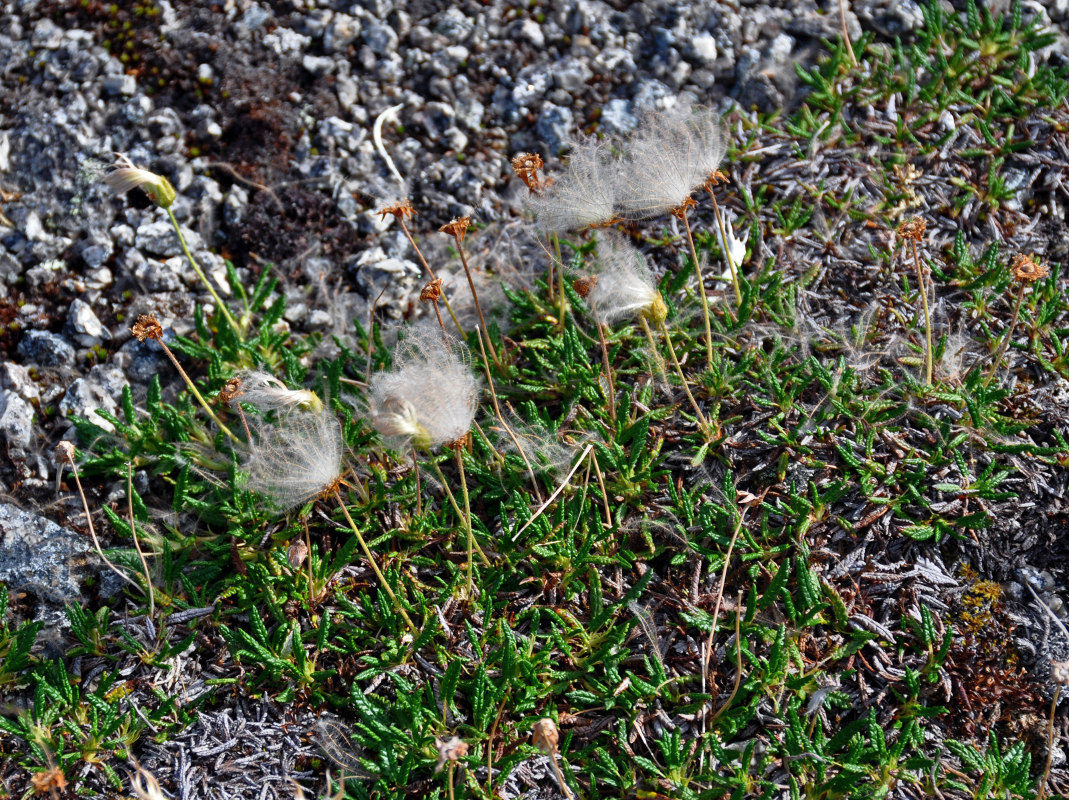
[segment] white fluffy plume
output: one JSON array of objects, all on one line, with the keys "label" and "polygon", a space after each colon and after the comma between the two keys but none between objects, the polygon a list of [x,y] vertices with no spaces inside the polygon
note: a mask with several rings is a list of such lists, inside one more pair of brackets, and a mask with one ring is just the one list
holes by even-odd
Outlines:
[{"label": "white fluffy plume", "polygon": [[[315,498],[336,484],[343,471],[343,448],[341,427],[337,419],[313,393],[288,390],[278,382],[263,373],[257,373],[257,380],[253,382],[253,390],[237,396],[230,403],[254,407],[248,412],[242,412],[248,426],[250,438],[242,458],[242,468],[249,474],[248,488],[267,497],[279,508],[285,510],[299,506]],[[302,408],[300,402],[308,402],[308,396],[314,398],[319,407],[310,409]],[[279,392],[290,393],[286,400],[298,400],[294,403],[281,402]]]},{"label": "white fluffy plume", "polygon": [[369,416],[373,427],[383,435],[390,446],[401,447],[411,444],[422,449],[431,449],[460,439],[468,433],[473,422],[479,395],[478,381],[470,369],[467,351],[462,344],[430,329],[411,329],[395,351],[393,369],[372,375],[369,388]]}]

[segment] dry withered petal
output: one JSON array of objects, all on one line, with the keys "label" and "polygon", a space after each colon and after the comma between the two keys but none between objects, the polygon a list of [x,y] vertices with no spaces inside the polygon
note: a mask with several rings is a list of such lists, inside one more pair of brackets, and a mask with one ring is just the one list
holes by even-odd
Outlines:
[{"label": "dry withered petal", "polygon": [[598,279],[596,275],[589,276],[575,279],[572,284],[575,291],[581,298],[586,299],[597,284]]},{"label": "dry withered petal", "polygon": [[33,789],[35,795],[53,794],[64,791],[67,787],[67,783],[63,771],[57,766],[42,772],[35,773],[31,778],[31,782]]},{"label": "dry withered petal", "polygon": [[467,756],[469,749],[469,745],[457,736],[452,736],[448,738],[436,738],[435,743],[438,753],[438,760],[434,772],[439,773],[447,762],[454,763]]},{"label": "dry withered petal", "polygon": [[909,220],[904,221],[898,226],[897,235],[904,239],[910,239],[919,243],[922,239],[926,229],[926,221],[920,217],[915,217]]},{"label": "dry withered petal", "polygon": [[462,243],[465,237],[467,230],[471,223],[471,218],[467,216],[455,218],[450,222],[440,227],[439,231],[445,233],[454,237],[458,243]]},{"label": "dry withered petal", "polygon": [[243,391],[243,381],[240,376],[236,376],[229,379],[219,393],[219,399],[226,404],[230,404],[233,399],[241,395]]},{"label": "dry withered petal", "polygon": [[423,302],[436,302],[441,298],[442,292],[442,279],[436,278],[431,281],[421,290],[420,299]]},{"label": "dry withered petal", "polygon": [[543,160],[539,154],[529,153],[518,153],[511,161],[512,168],[531,192],[541,191],[543,185],[536,172],[543,168]]},{"label": "dry withered petal", "polygon": [[142,343],[149,338],[156,340],[162,339],[163,333],[162,327],[156,318],[151,315],[141,314],[131,329],[135,337]]},{"label": "dry withered petal", "polygon": [[1049,270],[1047,266],[1034,260],[1032,255],[1016,254],[1009,265],[1014,278],[1021,283],[1031,283],[1041,280],[1049,275]]},{"label": "dry withered petal", "polygon": [[687,196],[679,206],[671,210],[671,214],[679,219],[683,219],[689,209],[697,206],[697,202],[692,196]]},{"label": "dry withered petal", "polygon": [[556,753],[559,741],[559,733],[556,723],[549,717],[541,719],[535,723],[532,729],[532,744],[543,753],[547,755],[552,755]]},{"label": "dry withered petal", "polygon": [[73,463],[75,455],[75,445],[69,441],[64,440],[58,443],[54,450],[54,461],[57,465],[62,467],[69,463]]},{"label": "dry withered petal", "polygon": [[415,212],[414,208],[411,205],[409,200],[405,199],[393,205],[387,207],[379,211],[380,219],[384,219],[388,215],[392,215],[397,219],[402,221],[406,218],[410,218]]}]

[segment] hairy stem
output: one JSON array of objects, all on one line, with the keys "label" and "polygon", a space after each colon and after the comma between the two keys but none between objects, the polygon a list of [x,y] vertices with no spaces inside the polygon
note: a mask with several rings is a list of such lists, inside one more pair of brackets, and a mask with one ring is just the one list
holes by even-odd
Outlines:
[{"label": "hairy stem", "polygon": [[704,433],[708,433],[710,427],[707,419],[701,410],[696,400],[690,390],[688,382],[684,374],[676,353],[668,330],[663,320],[660,323],[660,329],[668,348],[671,359],[686,395],[692,406],[695,412],[700,425]]},{"label": "hairy stem", "polygon": [[209,416],[215,423],[233,442],[238,443],[240,440],[223,424],[212,410],[181,365],[171,350],[160,338],[156,339],[199,403]]},{"label": "hairy stem", "polygon": [[133,496],[132,481],[132,462],[128,462],[127,481],[128,510],[130,521],[131,535],[144,572],[149,603],[149,618],[153,619],[155,615],[154,590],[148,563],[140,545],[137,535],[132,496]]},{"label": "hairy stem", "polygon": [[724,259],[728,266],[731,276],[737,305],[741,306],[742,301],[741,290],[738,275],[738,271],[730,252],[730,248],[728,247],[727,228],[722,215],[714,192],[711,185],[708,189],[712,202],[721,238],[723,254]]},{"label": "hairy stem", "polygon": [[1019,319],[1019,314],[1022,303],[1026,285],[1022,283],[1019,288],[1010,325],[1003,337],[988,374],[985,380],[985,386],[992,380],[1007,350],[1015,328]]},{"label": "hairy stem", "polygon": [[933,381],[933,351],[931,322],[928,298],[928,283],[925,279],[915,240],[911,240],[911,246],[913,258],[921,295],[925,326],[926,343],[925,366],[926,385],[931,385]]},{"label": "hairy stem", "polygon": [[373,555],[362,534],[352,518],[343,499],[339,489],[335,488],[333,493],[339,507],[354,533],[362,550],[378,581],[392,601],[396,611],[400,614],[412,634],[417,636],[418,630],[405,610],[377,564]]},{"label": "hairy stem", "polygon": [[713,360],[713,351],[709,304],[702,274],[695,247],[688,215],[687,207],[682,207],[679,218],[683,221],[698,283],[703,313],[708,368],[712,370]]},{"label": "hairy stem", "polygon": [[218,309],[223,315],[239,340],[244,340],[244,332],[233,317],[227,306],[222,300],[201,268],[189,249],[173,211],[168,207],[167,212],[180,244],[182,250],[200,280],[206,288],[215,302]]},{"label": "hairy stem", "polygon": [[500,366],[500,361],[489,334],[489,329],[486,323],[470,269],[468,264],[462,243],[459,237],[455,237],[461,260],[478,315],[482,329],[486,331],[487,339],[487,345],[495,365]]},{"label": "hairy stem", "polygon": [[[398,217],[401,228],[420,261],[421,264],[431,280],[436,280],[437,277],[425,258],[406,225],[403,218]],[[442,298],[446,305],[447,310],[458,330],[463,336],[465,334],[464,330],[460,324],[443,289],[442,292]],[[441,321],[439,313],[439,321]]]}]

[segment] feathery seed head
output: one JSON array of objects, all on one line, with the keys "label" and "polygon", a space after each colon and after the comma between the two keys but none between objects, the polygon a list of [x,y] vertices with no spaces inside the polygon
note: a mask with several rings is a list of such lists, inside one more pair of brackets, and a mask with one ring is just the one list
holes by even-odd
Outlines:
[{"label": "feathery seed head", "polygon": [[279,509],[286,510],[301,505],[337,487],[343,470],[343,448],[341,427],[337,419],[312,392],[288,390],[283,384],[265,373],[249,372],[243,378],[243,391],[232,399],[231,406],[239,403],[253,407],[258,413],[246,415],[250,436],[242,460],[242,468],[249,474],[248,488],[268,497]]},{"label": "feathery seed head", "polygon": [[58,443],[54,450],[54,463],[60,467],[64,467],[69,463],[73,463],[76,451],[74,444],[69,441],[65,440]]},{"label": "feathery seed head", "polygon": [[139,187],[143,189],[155,205],[165,209],[170,208],[176,197],[176,191],[166,178],[146,170],[134,166],[127,156],[116,153],[116,162],[111,169],[104,177],[104,181],[117,192],[122,194]]},{"label": "feathery seed head", "polygon": [[621,214],[632,219],[646,218],[674,211],[691,203],[691,193],[713,177],[726,151],[726,143],[715,114],[705,108],[692,111],[676,110],[648,115],[635,136],[628,144],[618,174],[616,201]]},{"label": "feathery seed head", "polygon": [[473,422],[479,393],[477,380],[469,366],[467,351],[463,345],[432,330],[411,330],[395,352],[393,369],[372,375],[369,388],[369,413],[371,424],[394,448],[410,444],[421,449],[430,449],[462,439],[469,431]]},{"label": "feathery seed head", "polygon": [[[266,372],[258,371],[246,371],[228,381],[222,392],[229,392],[228,404],[232,404],[235,399],[254,406],[262,412],[296,410],[319,412],[325,408],[321,399],[312,391],[305,389],[296,390],[290,389],[281,381]],[[229,393],[232,383],[236,383],[237,392]]]},{"label": "feathery seed head", "polygon": [[648,266],[640,253],[617,236],[607,235],[599,238],[597,261],[600,267],[596,283],[590,293],[589,300],[603,321],[609,322],[626,317],[638,316],[656,324],[663,322],[667,316],[667,307],[658,289]]},{"label": "feathery seed head", "polygon": [[616,169],[604,145],[592,139],[577,144],[572,151],[566,171],[552,182],[542,183],[540,192],[532,194],[529,200],[541,228],[550,233],[560,233],[608,224],[615,220]]}]

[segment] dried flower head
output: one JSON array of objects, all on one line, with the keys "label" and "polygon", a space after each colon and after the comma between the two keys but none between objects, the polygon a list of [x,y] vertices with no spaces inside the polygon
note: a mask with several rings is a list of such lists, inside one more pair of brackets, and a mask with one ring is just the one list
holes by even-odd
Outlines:
[{"label": "dried flower head", "polygon": [[242,393],[243,389],[243,379],[239,376],[234,376],[227,381],[219,393],[219,400],[229,405],[232,401]]},{"label": "dried flower head", "polygon": [[435,743],[438,753],[438,760],[434,772],[439,773],[447,762],[451,763],[455,763],[467,756],[469,749],[469,745],[457,736],[453,736],[446,738],[437,737]]},{"label": "dried flower head", "polygon": [[384,220],[387,215],[391,215],[399,221],[409,218],[416,212],[408,199],[403,199],[384,208],[379,211],[380,219]]},{"label": "dried flower head", "polygon": [[54,449],[54,463],[58,466],[62,467],[74,462],[75,452],[76,454],[75,445],[69,441],[64,440],[59,442]]},{"label": "dried flower head", "polygon": [[431,281],[421,290],[420,297],[421,302],[436,302],[441,298],[443,282],[441,278],[436,278]]},{"label": "dried flower head", "polygon": [[904,240],[912,240],[918,243],[922,241],[926,228],[926,222],[924,218],[920,217],[913,217],[915,218],[901,222],[897,229],[897,235]]},{"label": "dried flower head", "polygon": [[591,275],[579,278],[573,280],[573,289],[581,298],[586,299],[590,294],[597,284],[598,279],[596,275]]},{"label": "dried flower head", "polygon": [[316,398],[317,408],[294,401],[302,393],[282,388],[290,396],[284,401],[280,400],[277,387],[269,386],[254,387],[250,392],[248,381],[245,392],[231,402],[254,407],[258,413],[247,415],[250,437],[242,457],[242,468],[249,475],[248,488],[269,498],[279,509],[286,510],[301,505],[337,488],[343,469],[343,449],[341,428],[335,416]]},{"label": "dried flower head", "polygon": [[532,193],[539,191],[543,188],[543,184],[537,173],[543,168],[543,160],[539,154],[529,153],[518,153],[511,161],[512,169]]},{"label": "dried flower head", "polygon": [[709,109],[676,110],[648,115],[626,149],[618,174],[616,200],[621,215],[634,219],[646,218],[673,211],[686,204],[694,190],[708,182],[715,173],[726,151],[726,142],[716,115]]},{"label": "dried flower head", "polygon": [[616,165],[610,157],[604,144],[592,139],[575,145],[571,153],[566,170],[553,181],[542,185],[542,191],[531,196],[529,201],[540,227],[551,234],[609,224],[616,219]]},{"label": "dried flower head", "polygon": [[535,723],[532,729],[532,744],[543,753],[550,756],[554,755],[557,751],[559,740],[559,732],[556,724],[553,719],[547,717],[541,719]]},{"label": "dried flower head", "polygon": [[1049,270],[1046,265],[1036,261],[1032,255],[1017,254],[1013,258],[1010,265],[1012,275],[1019,283],[1033,283],[1049,276]]},{"label": "dried flower head", "polygon": [[67,787],[67,782],[64,774],[61,768],[57,766],[53,766],[47,770],[34,773],[31,778],[31,783],[34,795],[55,794],[59,792],[63,792]]},{"label": "dried flower head", "polygon": [[324,407],[321,399],[313,392],[307,389],[294,390],[287,387],[282,381],[263,371],[246,371],[229,380],[221,395],[234,383],[237,383],[238,391],[226,401],[232,405],[235,398],[240,398],[240,402],[249,404],[264,412],[275,410],[302,410],[316,412],[322,411]]},{"label": "dried flower head", "polygon": [[159,322],[154,316],[150,315],[142,314],[131,328],[131,331],[138,341],[143,342],[147,339],[161,340],[163,336],[163,329]]},{"label": "dried flower head", "polygon": [[170,208],[176,197],[176,191],[167,179],[149,171],[137,167],[123,154],[116,153],[116,162],[104,177],[104,182],[117,192],[124,193],[138,187],[143,189],[155,205],[165,209]]},{"label": "dried flower head", "polygon": [[468,228],[471,224],[471,218],[467,216],[462,217],[456,217],[450,222],[440,227],[438,231],[445,233],[454,237],[459,244],[463,242]]},{"label": "dried flower head", "polygon": [[610,322],[621,318],[637,316],[659,325],[667,316],[667,307],[659,291],[648,266],[640,253],[616,235],[604,235],[599,238],[597,261],[600,268],[595,285],[589,295],[589,301],[603,321]]},{"label": "dried flower head", "polygon": [[463,345],[432,330],[411,330],[395,353],[393,370],[373,374],[369,388],[369,416],[373,427],[383,435],[391,446],[400,447],[410,444],[425,450],[459,440],[467,434],[473,422],[479,393],[477,380],[469,367],[468,354]]}]

